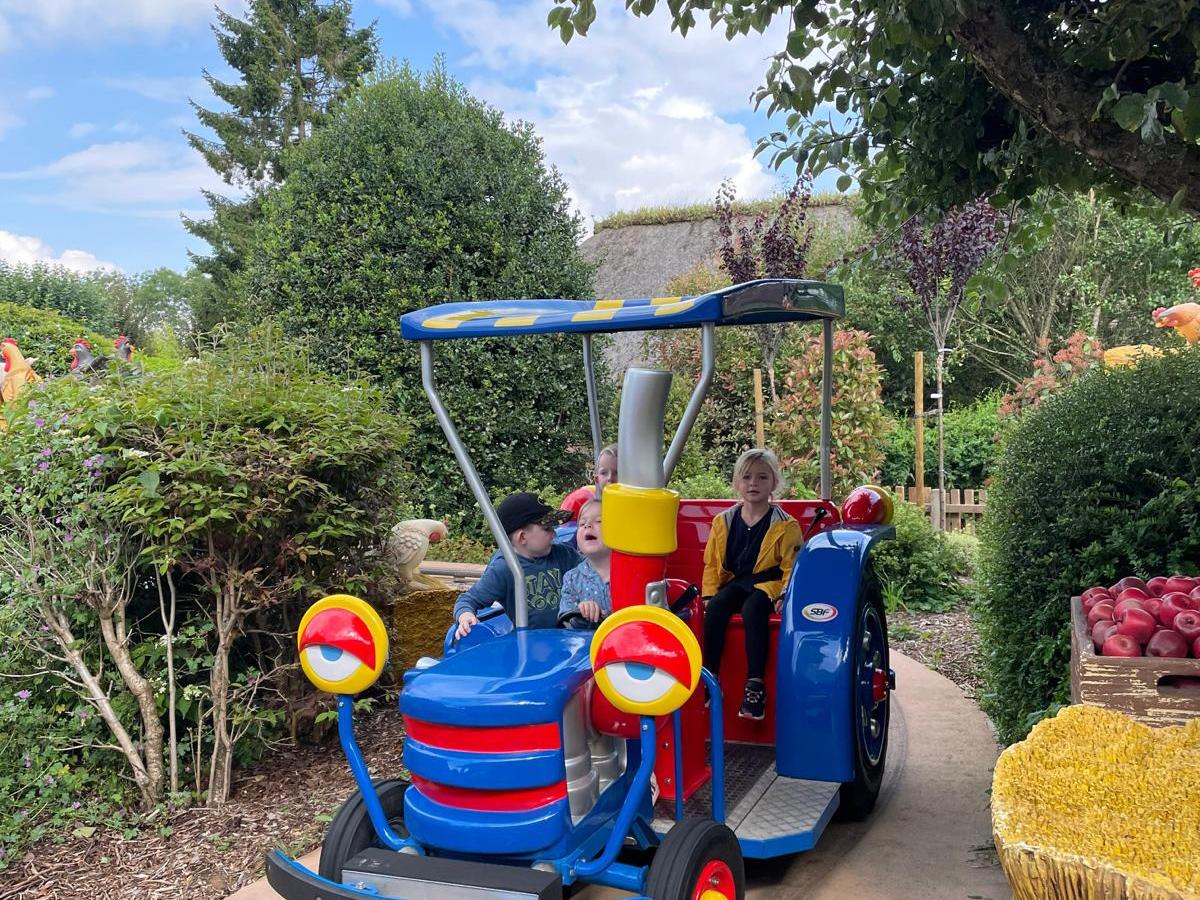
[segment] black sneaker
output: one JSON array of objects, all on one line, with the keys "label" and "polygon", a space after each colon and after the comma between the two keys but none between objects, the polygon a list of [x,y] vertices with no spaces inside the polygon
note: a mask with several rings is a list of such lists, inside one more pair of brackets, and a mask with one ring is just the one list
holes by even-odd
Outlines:
[{"label": "black sneaker", "polygon": [[765,718],[765,706],[766,696],[765,685],[762,680],[756,678],[747,680],[745,688],[743,701],[739,713],[739,717],[752,720],[760,721]]}]

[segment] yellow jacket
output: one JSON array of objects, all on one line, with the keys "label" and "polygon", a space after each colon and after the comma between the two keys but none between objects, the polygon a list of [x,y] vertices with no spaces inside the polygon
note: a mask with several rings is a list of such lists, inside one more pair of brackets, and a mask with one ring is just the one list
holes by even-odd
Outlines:
[{"label": "yellow jacket", "polygon": [[[768,513],[770,523],[764,536],[754,569],[757,574],[778,566],[781,571],[780,579],[758,583],[756,587],[764,592],[773,601],[778,599],[790,575],[798,549],[802,542],[802,535],[799,523],[780,508],[772,504]],[[739,503],[714,518],[705,549],[702,594],[706,598],[715,595],[722,586],[732,580],[733,574],[724,567],[729,532],[734,515],[740,515],[741,507]]]}]

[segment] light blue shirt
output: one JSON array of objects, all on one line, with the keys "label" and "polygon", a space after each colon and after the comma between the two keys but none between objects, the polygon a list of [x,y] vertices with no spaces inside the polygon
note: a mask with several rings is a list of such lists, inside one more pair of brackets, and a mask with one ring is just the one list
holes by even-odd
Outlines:
[{"label": "light blue shirt", "polygon": [[[600,607],[603,616],[611,615],[612,609],[609,585],[591,564],[590,560],[585,559],[581,564],[567,572],[563,580],[559,610],[560,619],[566,613],[578,610],[580,603],[587,601],[596,602]],[[590,627],[595,627],[595,623],[588,623]]]}]

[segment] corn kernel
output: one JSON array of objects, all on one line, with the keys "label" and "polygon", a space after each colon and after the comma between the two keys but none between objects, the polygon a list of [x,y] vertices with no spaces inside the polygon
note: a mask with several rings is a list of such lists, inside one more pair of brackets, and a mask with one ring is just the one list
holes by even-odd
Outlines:
[{"label": "corn kernel", "polygon": [[1041,721],[1025,740],[1007,748],[996,763],[992,794],[993,832],[1002,863],[1018,900],[1060,897],[1126,897],[1141,900],[1200,897],[1200,719],[1179,727],[1151,728],[1115,711],[1089,705],[1069,706],[1053,718]]}]

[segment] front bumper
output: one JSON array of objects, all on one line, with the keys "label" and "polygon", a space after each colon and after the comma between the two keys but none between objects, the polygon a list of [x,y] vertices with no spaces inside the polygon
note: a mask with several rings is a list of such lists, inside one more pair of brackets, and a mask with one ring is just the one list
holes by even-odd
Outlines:
[{"label": "front bumper", "polygon": [[512,866],[411,855],[373,848],[365,851],[347,863],[344,870],[345,884],[335,884],[274,849],[267,855],[267,879],[272,888],[286,900],[352,900],[358,898],[394,898],[398,900],[487,900],[494,897],[503,900],[562,900],[562,882],[559,874]]}]

